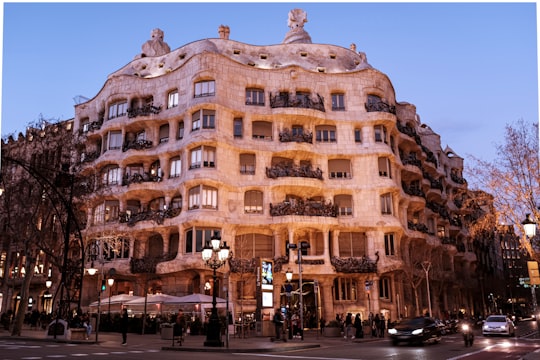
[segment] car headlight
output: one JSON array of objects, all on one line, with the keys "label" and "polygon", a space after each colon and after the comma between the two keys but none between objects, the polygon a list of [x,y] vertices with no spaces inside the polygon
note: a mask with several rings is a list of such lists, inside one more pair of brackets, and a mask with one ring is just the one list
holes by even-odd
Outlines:
[{"label": "car headlight", "polygon": [[397,330],[393,328],[392,328],[388,330],[388,333],[393,335],[394,334],[398,333],[397,332]]},{"label": "car headlight", "polygon": [[468,331],[469,329],[469,325],[467,324],[463,324],[462,326],[462,330],[464,331]]},{"label": "car headlight", "polygon": [[485,330],[486,330],[490,327],[488,325],[484,325],[483,328]]},{"label": "car headlight", "polygon": [[414,335],[418,335],[423,333],[423,329],[415,329],[417,330],[413,330],[412,333]]}]

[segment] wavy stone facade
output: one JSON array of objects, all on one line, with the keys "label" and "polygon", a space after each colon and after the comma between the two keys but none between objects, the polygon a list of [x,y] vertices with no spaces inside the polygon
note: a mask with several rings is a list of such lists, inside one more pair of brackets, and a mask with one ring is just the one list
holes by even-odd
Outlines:
[{"label": "wavy stone facade", "polygon": [[[473,258],[459,205],[468,187],[461,175],[464,161],[449,148],[442,150],[439,135],[420,122],[414,105],[398,102],[390,78],[367,63],[366,54],[337,46],[315,44],[304,29],[305,13],[296,11],[289,19],[290,30],[282,44],[266,46],[249,45],[228,39],[229,28],[221,25],[218,38],[195,41],[170,52],[158,28],[134,60],[109,76],[99,93],[75,108],[74,130],[83,137],[85,146],[79,160],[95,191],[87,203],[87,253],[103,258],[105,271],[115,268],[115,292],[143,295],[145,290],[176,295],[205,292],[204,284],[212,279],[212,271],[201,261],[201,247],[216,233],[231,246],[233,260],[218,271],[220,296],[225,298],[224,283],[229,287],[229,297],[237,319],[240,312],[266,315],[288,300],[284,295],[285,271],[293,270],[293,288],[298,285],[298,252],[287,249],[287,244],[310,243],[310,248],[302,255],[304,311],[331,319],[338,313],[359,312],[366,319],[369,313],[383,313],[391,319],[416,313],[416,302],[409,278],[424,276],[418,265],[419,256],[433,264],[431,280],[433,314],[472,307],[465,281]],[[257,259],[275,260],[273,305],[262,309],[257,302]],[[93,277],[86,277],[83,295],[90,304],[98,288]],[[428,309],[424,285],[416,288],[421,313]],[[297,296],[293,296],[292,305],[298,305]]]}]

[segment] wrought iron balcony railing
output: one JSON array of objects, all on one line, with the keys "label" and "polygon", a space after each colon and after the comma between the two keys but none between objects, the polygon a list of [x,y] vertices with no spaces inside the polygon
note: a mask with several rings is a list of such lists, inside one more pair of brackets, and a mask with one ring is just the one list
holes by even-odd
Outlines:
[{"label": "wrought iron balcony railing", "polygon": [[279,141],[282,142],[295,142],[299,143],[301,142],[312,143],[313,141],[313,133],[309,132],[305,132],[293,134],[289,129],[284,129],[279,135]]},{"label": "wrought iron balcony railing", "polygon": [[301,165],[299,166],[287,164],[278,164],[266,169],[266,175],[268,178],[275,179],[279,177],[292,177],[315,178],[323,181],[322,171],[318,168],[314,170],[312,169],[311,165]]},{"label": "wrought iron balcony railing", "polygon": [[270,216],[277,216],[298,215],[302,216],[314,216],[337,217],[338,213],[338,206],[334,204],[321,201],[299,200],[295,200],[293,201],[285,201],[276,205],[270,204]]},{"label": "wrought iron balcony railing", "polygon": [[377,264],[379,260],[379,256],[377,251],[375,260],[370,259],[364,256],[362,257],[348,257],[350,258],[332,256],[330,260],[332,265],[337,272],[346,273],[377,273]]},{"label": "wrought iron balcony railing", "polygon": [[296,108],[303,108],[312,109],[320,111],[325,112],[324,102],[324,98],[317,93],[315,98],[306,95],[298,96],[292,95],[288,93],[279,93],[272,95],[270,92],[270,107],[273,108],[291,107]]},{"label": "wrought iron balcony railing", "polygon": [[368,113],[369,112],[385,112],[390,113],[395,115],[396,114],[396,110],[395,106],[391,105],[388,104],[382,101],[377,102],[365,103],[365,107]]},{"label": "wrought iron balcony railing", "polygon": [[153,114],[159,114],[162,108],[162,106],[155,106],[152,104],[147,104],[140,107],[127,109],[127,113],[129,118],[133,118],[139,116],[147,116]]}]

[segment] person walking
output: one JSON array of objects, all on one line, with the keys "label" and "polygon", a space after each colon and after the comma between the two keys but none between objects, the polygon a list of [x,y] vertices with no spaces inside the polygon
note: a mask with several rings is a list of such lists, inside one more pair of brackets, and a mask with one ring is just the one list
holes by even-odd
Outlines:
[{"label": "person walking", "polygon": [[128,322],[129,320],[127,308],[123,308],[122,313],[120,324],[121,331],[122,335],[122,345],[127,345],[127,340]]},{"label": "person walking", "polygon": [[379,333],[379,337],[384,338],[385,336],[386,321],[384,315],[381,314],[380,322]]},{"label": "person walking", "polygon": [[[348,340],[351,335],[352,327],[353,324],[352,315],[351,313],[348,313],[345,320],[345,334],[344,338]],[[356,338],[354,337],[356,336],[352,335],[352,339]]]},{"label": "person walking", "polygon": [[324,317],[321,317],[320,322],[320,334],[322,335],[324,332],[325,325],[325,321]]}]

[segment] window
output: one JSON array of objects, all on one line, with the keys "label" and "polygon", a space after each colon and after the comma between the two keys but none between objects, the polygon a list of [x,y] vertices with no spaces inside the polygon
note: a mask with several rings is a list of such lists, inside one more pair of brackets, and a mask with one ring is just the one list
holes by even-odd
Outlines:
[{"label": "window", "polygon": [[349,159],[332,159],[328,161],[329,178],[334,179],[351,179],[351,164]]},{"label": "window", "polygon": [[381,203],[381,213],[383,214],[392,215],[393,211],[392,210],[392,195],[389,193],[385,194],[384,194],[380,196]]},{"label": "window", "polygon": [[173,90],[175,91],[171,91],[168,95],[168,103],[167,108],[171,108],[179,106],[178,105],[178,90]]},{"label": "window", "polygon": [[191,158],[190,169],[200,168],[202,167],[215,168],[215,152],[216,152],[214,147],[205,146],[201,146],[191,150]]},{"label": "window", "polygon": [[240,154],[240,173],[246,175],[254,175],[255,173],[255,167],[256,155],[254,154]]},{"label": "window", "polygon": [[153,211],[157,211],[164,210],[166,207],[165,199],[164,197],[160,197],[152,200],[148,203],[149,210]]},{"label": "window", "polygon": [[357,301],[357,295],[358,289],[356,280],[349,278],[340,278],[342,277],[334,279],[334,300],[341,301]]},{"label": "window", "polygon": [[319,142],[336,142],[336,127],[334,126],[317,126],[316,129],[316,141]]},{"label": "window", "polygon": [[395,255],[394,236],[395,236],[394,233],[387,233],[385,234],[384,234],[385,254],[387,256],[391,256]]},{"label": "window", "polygon": [[293,125],[292,128],[292,136],[295,137],[301,137],[304,133],[303,127],[300,125]]},{"label": "window", "polygon": [[190,210],[200,208],[204,208],[217,209],[217,190],[218,189],[203,185],[194,187],[189,190],[189,198],[188,209]]},{"label": "window", "polygon": [[213,80],[210,80],[206,81],[202,81],[195,83],[195,90],[194,97],[198,97],[213,96],[215,95],[215,81]]},{"label": "window", "polygon": [[390,289],[391,291],[390,284],[390,279],[388,278],[383,278],[379,279],[379,296],[380,298],[390,300],[391,298],[391,294]]},{"label": "window", "polygon": [[202,127],[204,129],[215,129],[215,110],[200,109],[192,114],[192,131],[198,130]]},{"label": "window", "polygon": [[252,125],[252,135],[253,139],[273,140],[272,139],[272,124],[271,122],[261,121],[254,121]]},{"label": "window", "polygon": [[438,225],[437,228],[437,236],[442,239],[446,237],[446,234],[444,225]]},{"label": "window", "polygon": [[177,233],[174,233],[170,234],[169,239],[168,254],[170,258],[174,258],[177,256],[179,247],[179,234]]},{"label": "window", "polygon": [[177,196],[173,198],[172,198],[170,207],[172,208],[170,209],[182,209],[182,196]]},{"label": "window", "polygon": [[252,190],[250,191],[246,191],[244,197],[244,209],[245,213],[250,214],[263,214],[263,193],[260,191]]},{"label": "window", "polygon": [[336,93],[331,95],[332,99],[332,110],[335,111],[344,111],[345,109],[344,98],[344,94],[343,94]]},{"label": "window", "polygon": [[377,125],[374,127],[375,141],[376,142],[382,142],[388,144],[388,136],[386,127],[382,125]]},{"label": "window", "polygon": [[129,252],[130,249],[129,244],[129,239],[122,237],[103,237],[105,238],[94,239],[87,245],[86,254],[93,254],[97,255],[101,254],[100,258],[109,261],[116,259],[127,259],[130,257]]},{"label": "window", "polygon": [[169,178],[175,178],[180,176],[182,171],[182,162],[180,156],[176,156],[178,157],[173,157],[170,161],[170,171]]},{"label": "window", "polygon": [[215,129],[215,110],[202,110],[202,125],[203,129]]},{"label": "window", "polygon": [[220,233],[220,229],[203,229],[193,228],[186,231],[185,246],[185,254],[201,253],[206,242],[209,242],[213,235]]},{"label": "window", "polygon": [[379,157],[378,160],[379,176],[384,177],[392,178],[391,174],[390,159],[387,157]]},{"label": "window", "polygon": [[241,118],[235,118],[233,121],[233,129],[234,137],[237,138],[242,138],[243,136],[243,119]]},{"label": "window", "polygon": [[118,117],[126,115],[127,111],[127,105],[128,107],[127,101],[123,100],[125,101],[118,102],[111,105],[109,107],[108,119],[112,119]]},{"label": "window", "polygon": [[118,131],[110,131],[108,134],[107,144],[107,149],[110,150],[118,150],[122,148],[122,134],[120,130],[116,130]]},{"label": "window", "polygon": [[198,111],[193,113],[192,116],[192,131],[196,131],[200,129],[201,127],[201,115],[200,110]]},{"label": "window", "polygon": [[248,233],[250,234],[237,235],[235,238],[234,249],[234,253],[238,258],[242,258],[246,259],[255,257],[268,258],[274,258],[273,245],[273,237],[269,235],[257,233]]},{"label": "window", "polygon": [[121,180],[120,169],[118,166],[114,165],[115,166],[109,166],[104,169],[102,173],[102,185],[107,186],[113,185],[117,185],[121,184]]},{"label": "window", "polygon": [[246,90],[246,105],[253,105],[264,106],[265,104],[265,99],[264,90],[258,89],[249,88],[247,89]]},{"label": "window", "polygon": [[82,133],[85,134],[90,131],[90,125],[89,118],[85,118],[81,120],[81,125]]},{"label": "window", "polygon": [[357,129],[359,128],[355,129],[354,130],[354,138],[356,143],[360,143],[362,142],[361,129]]},{"label": "window", "polygon": [[352,196],[350,195],[336,195],[334,199],[334,202],[338,208],[338,215],[341,216],[351,216],[352,214]]},{"label": "window", "polygon": [[169,138],[169,125],[167,124],[163,124],[165,125],[160,126],[159,133],[159,141],[160,143],[164,143],[168,142]]},{"label": "window", "polygon": [[365,233],[357,232],[340,232],[338,236],[339,256],[342,257],[359,257],[366,256],[366,246],[367,238]]},{"label": "window", "polygon": [[182,121],[180,121],[178,125],[178,139],[180,140],[184,138],[184,122]]}]

